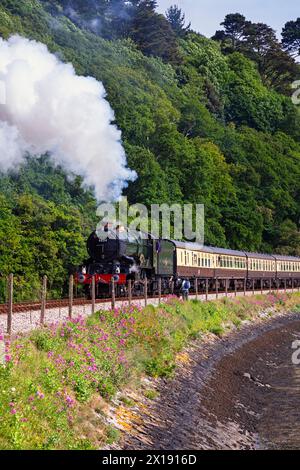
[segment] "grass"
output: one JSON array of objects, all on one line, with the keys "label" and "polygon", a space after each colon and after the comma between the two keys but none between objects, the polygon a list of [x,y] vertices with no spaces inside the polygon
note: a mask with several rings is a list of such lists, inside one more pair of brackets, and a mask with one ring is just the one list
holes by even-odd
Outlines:
[{"label": "grass", "polygon": [[[208,332],[221,336],[233,326],[239,327],[244,320],[252,320],[259,312],[271,309],[300,310],[299,294],[271,295],[225,299],[204,303],[193,301],[183,303],[177,299],[170,299],[164,304],[156,308],[152,306],[142,309],[134,307],[98,312],[87,319],[79,318],[35,331],[30,335],[14,339],[11,343],[7,340],[5,362],[0,368],[0,449],[96,449],[119,438],[118,431],[105,421],[110,401],[119,390],[124,406],[131,406],[131,402],[122,391],[130,384],[139,387],[140,378],[146,375],[154,377],[170,377],[175,369],[176,357],[188,342]],[[156,392],[149,390],[143,394],[150,399],[156,398]]]},{"label": "grass", "polygon": [[156,391],[151,389],[147,390],[144,391],[144,396],[149,399],[152,400],[156,399],[159,395],[160,394]]}]

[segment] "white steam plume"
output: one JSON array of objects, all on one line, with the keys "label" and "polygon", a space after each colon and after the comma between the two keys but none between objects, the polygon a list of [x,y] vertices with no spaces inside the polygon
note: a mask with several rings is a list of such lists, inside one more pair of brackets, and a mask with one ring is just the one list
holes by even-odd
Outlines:
[{"label": "white steam plume", "polygon": [[[56,56],[50,53],[45,45],[19,36],[13,36],[7,41],[0,39],[0,76],[2,104],[0,102],[0,170],[5,171],[18,166],[23,160],[25,154],[40,155],[50,151],[55,163],[62,165],[68,171],[82,176],[86,185],[94,186],[97,199],[107,200],[118,197],[127,181],[134,179],[135,174],[126,167],[126,158],[121,142],[121,132],[112,124],[114,114],[109,104],[105,99],[105,91],[103,85],[95,79],[90,77],[77,76],[72,65],[60,62]],[[3,94],[5,89],[5,101]]]}]

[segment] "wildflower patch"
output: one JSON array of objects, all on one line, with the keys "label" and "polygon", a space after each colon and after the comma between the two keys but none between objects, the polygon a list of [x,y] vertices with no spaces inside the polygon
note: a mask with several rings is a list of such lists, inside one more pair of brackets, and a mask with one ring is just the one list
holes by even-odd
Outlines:
[{"label": "wildflower patch", "polygon": [[[126,400],[115,411],[114,424],[109,420],[107,410],[111,409],[112,399],[129,385],[135,390],[145,376],[160,377],[171,377],[177,364],[189,364],[188,354],[182,351],[189,341],[204,333],[220,335],[233,325],[238,327],[242,321],[254,319],[262,311],[288,310],[299,304],[299,294],[271,295],[219,300],[205,303],[194,301],[184,303],[173,297],[160,307],[149,306],[143,309],[135,306],[118,308],[108,311],[101,311],[88,318],[79,317],[60,323],[55,323],[32,333],[28,336],[19,336],[12,341],[6,340],[0,332],[1,359],[0,370],[0,449],[98,449],[118,438],[118,433],[114,427],[127,432],[139,425],[139,416],[134,410],[130,410],[130,401]],[[147,390],[150,400],[155,398],[155,392]]]}]

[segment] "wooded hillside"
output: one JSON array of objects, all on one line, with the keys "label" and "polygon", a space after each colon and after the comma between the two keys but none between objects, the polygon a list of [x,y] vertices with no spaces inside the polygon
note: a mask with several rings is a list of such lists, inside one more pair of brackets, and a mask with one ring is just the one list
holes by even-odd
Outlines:
[{"label": "wooded hillside", "polygon": [[[111,105],[115,112],[117,125],[121,129],[129,167],[137,172],[139,178],[126,189],[130,202],[150,203],[204,203],[206,212],[206,244],[269,252],[275,251],[300,255],[300,111],[292,102],[292,82],[300,77],[299,66],[295,60],[300,48],[299,19],[284,26],[283,43],[279,43],[273,30],[267,25],[251,23],[240,14],[228,15],[212,40],[192,31],[179,8],[172,7],[165,16],[156,13],[156,2],[151,0],[65,0],[57,1],[19,0],[2,0],[0,7],[0,35],[5,39],[14,33],[43,42],[64,61],[71,61],[78,74],[90,75],[103,82]],[[82,188],[80,177],[70,180],[61,168],[55,168],[48,155],[37,159],[29,158],[22,168],[0,178],[0,270],[5,277],[11,270],[16,274],[25,297],[38,287],[41,274],[48,274],[53,293],[60,293],[68,271],[85,257],[85,237],[95,224],[95,201],[92,191]]]}]

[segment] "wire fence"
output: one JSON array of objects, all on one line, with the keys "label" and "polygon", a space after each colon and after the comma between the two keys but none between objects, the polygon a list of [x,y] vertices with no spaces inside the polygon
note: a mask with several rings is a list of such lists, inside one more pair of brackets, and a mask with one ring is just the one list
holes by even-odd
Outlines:
[{"label": "wire fence", "polygon": [[[109,298],[98,298],[96,279],[93,275],[89,295],[84,296],[82,291],[74,280],[73,274],[69,277],[68,294],[62,298],[48,298],[48,281],[47,276],[44,276],[41,282],[39,299],[34,298],[30,300],[19,302],[17,297],[16,302],[14,297],[15,283],[14,275],[10,274],[6,281],[6,292],[5,301],[0,304],[0,331],[5,332],[10,336],[13,332],[20,331],[25,332],[31,330],[35,327],[58,321],[80,315],[85,316],[92,315],[96,310],[98,305],[101,304],[101,308],[115,308],[117,302],[121,301],[125,302],[130,306],[133,301],[138,301],[146,306],[148,302],[148,280],[133,281],[129,280],[122,293],[113,278],[109,287]],[[161,288],[161,279],[157,283],[156,291],[153,296],[158,299],[158,303],[161,302],[162,295]]]},{"label": "wire fence", "polygon": [[[10,334],[18,332],[26,332],[43,325],[62,321],[79,315],[86,316],[94,314],[99,305],[103,309],[115,309],[117,303],[125,303],[130,306],[134,302],[145,306],[154,299],[156,304],[160,304],[163,298],[173,295],[181,295],[180,291],[173,280],[167,281],[161,279],[151,280],[145,279],[137,281],[128,280],[127,284],[121,288],[113,279],[108,287],[109,298],[98,298],[96,279],[93,275],[88,297],[83,295],[82,291],[74,280],[73,274],[68,279],[68,295],[58,299],[48,298],[49,293],[47,276],[44,276],[41,282],[39,299],[20,302],[14,300],[15,280],[11,273],[6,280],[6,295],[5,302],[0,303],[0,331]],[[282,290],[292,292],[300,289],[300,283],[292,280],[262,280],[230,279],[217,278],[213,279],[199,279],[195,278],[191,282],[190,294],[196,299],[207,300],[212,296],[217,299],[222,296],[248,295]]]}]

